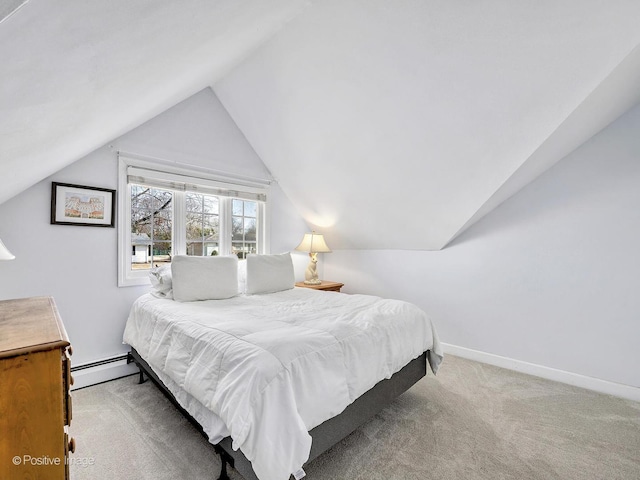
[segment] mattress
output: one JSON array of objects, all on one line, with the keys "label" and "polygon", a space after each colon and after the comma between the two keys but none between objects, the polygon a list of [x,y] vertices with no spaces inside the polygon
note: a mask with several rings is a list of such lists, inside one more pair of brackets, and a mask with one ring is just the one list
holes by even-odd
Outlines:
[{"label": "mattress", "polygon": [[134,347],[149,364],[185,409],[200,422],[213,444],[230,435],[235,449],[241,449],[260,480],[285,480],[294,472],[299,472],[310,454],[311,440],[308,430],[339,414],[351,403],[381,380],[389,378],[410,361],[429,349],[430,368],[435,373],[442,358],[442,351],[435,328],[426,313],[411,303],[364,295],[352,295],[297,288],[264,295],[240,295],[229,299],[182,303],[146,294],[133,304],[124,332],[124,342]]}]

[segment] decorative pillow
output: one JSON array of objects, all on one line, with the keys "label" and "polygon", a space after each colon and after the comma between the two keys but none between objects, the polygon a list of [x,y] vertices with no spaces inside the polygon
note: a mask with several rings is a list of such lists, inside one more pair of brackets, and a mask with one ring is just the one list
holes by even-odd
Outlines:
[{"label": "decorative pillow", "polygon": [[231,298],[238,294],[238,258],[234,256],[213,256],[201,257],[181,255],[173,256],[171,266],[172,274],[173,296],[175,300],[182,302]]},{"label": "decorative pillow", "polygon": [[148,272],[152,287],[151,294],[160,298],[172,298],[172,277],[171,268],[168,264],[164,266],[153,268]]},{"label": "decorative pillow", "polygon": [[271,293],[294,288],[295,280],[293,265],[290,253],[276,255],[262,255],[248,254],[246,262],[247,275],[246,282],[246,293],[250,294]]}]

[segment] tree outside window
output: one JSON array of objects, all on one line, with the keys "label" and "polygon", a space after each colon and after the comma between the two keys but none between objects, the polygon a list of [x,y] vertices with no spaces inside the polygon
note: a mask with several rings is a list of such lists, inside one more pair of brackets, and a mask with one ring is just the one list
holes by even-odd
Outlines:
[{"label": "tree outside window", "polygon": [[187,192],[186,197],[186,235],[187,247],[186,251],[187,255],[204,256],[215,255],[219,254],[220,231],[219,226],[219,201],[218,197]]},{"label": "tree outside window", "polygon": [[172,253],[173,192],[165,190],[138,185],[131,185],[131,232],[132,254],[132,269],[146,269],[170,262]]}]

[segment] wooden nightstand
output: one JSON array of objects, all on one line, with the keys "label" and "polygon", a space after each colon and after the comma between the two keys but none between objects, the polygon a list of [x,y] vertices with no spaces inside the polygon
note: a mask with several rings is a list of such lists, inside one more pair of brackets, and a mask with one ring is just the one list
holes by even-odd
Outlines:
[{"label": "wooden nightstand", "polygon": [[299,282],[295,283],[295,287],[300,287],[313,289],[327,291],[332,291],[339,292],[344,284],[336,282],[322,280],[321,284],[315,285],[308,285],[303,282]]}]

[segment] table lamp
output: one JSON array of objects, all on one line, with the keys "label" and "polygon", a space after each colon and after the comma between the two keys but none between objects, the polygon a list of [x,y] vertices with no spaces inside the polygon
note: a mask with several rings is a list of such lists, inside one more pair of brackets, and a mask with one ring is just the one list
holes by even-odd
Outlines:
[{"label": "table lamp", "polygon": [[15,257],[6,247],[3,243],[1,239],[0,240],[0,260],[10,260],[15,259]]},{"label": "table lamp", "polygon": [[318,234],[313,231],[310,233],[305,234],[302,241],[295,249],[295,250],[309,253],[310,261],[305,271],[305,278],[304,283],[310,285],[318,285],[322,283],[318,278],[316,267],[317,261],[317,253],[326,253],[331,252],[330,248],[327,245],[322,234]]}]

